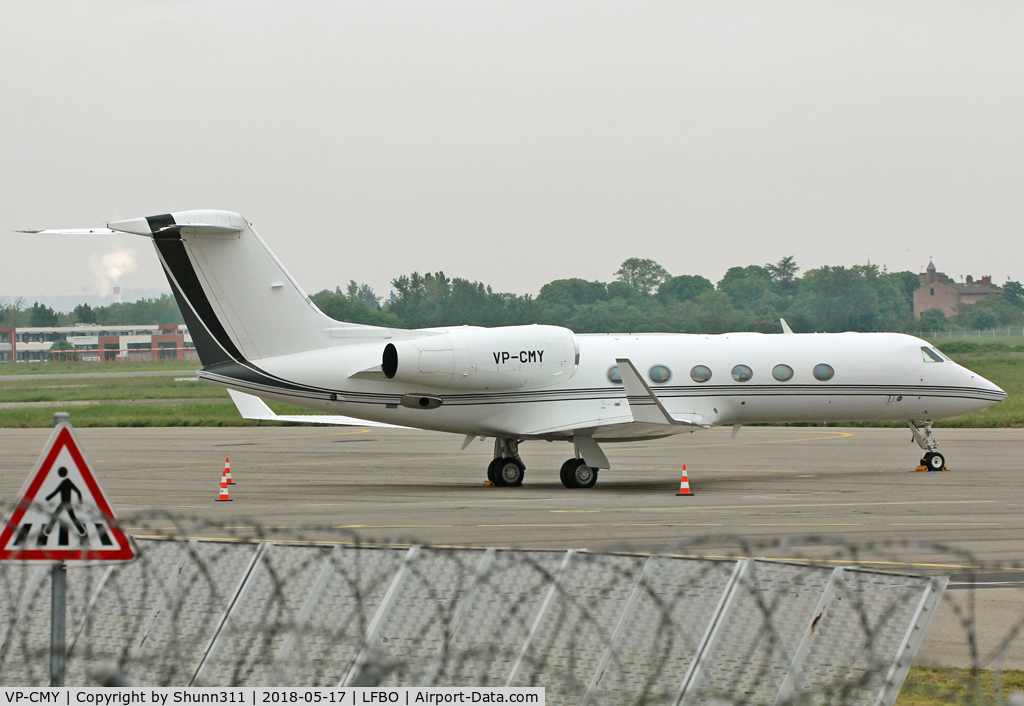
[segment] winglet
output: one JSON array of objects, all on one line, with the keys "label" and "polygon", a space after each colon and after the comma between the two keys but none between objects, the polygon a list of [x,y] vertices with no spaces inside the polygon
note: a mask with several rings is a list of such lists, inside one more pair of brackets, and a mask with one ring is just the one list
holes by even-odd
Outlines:
[{"label": "winglet", "polygon": [[690,426],[698,426],[692,422],[675,419],[669,414],[653,391],[643,379],[629,359],[622,358],[616,360],[627,397],[627,402],[634,421],[644,423]]},{"label": "winglet", "polygon": [[784,318],[780,318],[780,322],[784,335],[790,335],[794,333],[787,323]]}]

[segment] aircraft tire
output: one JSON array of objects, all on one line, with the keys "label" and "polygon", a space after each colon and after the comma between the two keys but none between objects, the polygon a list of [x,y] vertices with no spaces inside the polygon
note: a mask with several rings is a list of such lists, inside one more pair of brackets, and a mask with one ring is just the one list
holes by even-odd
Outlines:
[{"label": "aircraft tire", "polygon": [[943,454],[936,452],[930,452],[925,454],[923,461],[923,465],[927,466],[930,471],[941,471],[945,465],[945,460]]},{"label": "aircraft tire", "polygon": [[598,475],[598,469],[594,468],[588,467],[583,459],[573,459],[563,467],[567,470],[565,478],[569,481],[568,485],[563,479],[563,484],[571,488],[591,488],[596,484]]},{"label": "aircraft tire", "polygon": [[494,482],[497,487],[517,487],[522,485],[525,473],[525,465],[513,458],[503,458],[497,460],[491,464],[494,468]]},{"label": "aircraft tire", "polygon": [[487,468],[487,480],[497,485],[497,469],[503,459],[497,458],[491,461]]},{"label": "aircraft tire", "polygon": [[576,486],[572,484],[572,472],[578,459],[574,458],[571,458],[562,464],[560,471],[560,480],[564,487],[569,488],[575,488]]}]

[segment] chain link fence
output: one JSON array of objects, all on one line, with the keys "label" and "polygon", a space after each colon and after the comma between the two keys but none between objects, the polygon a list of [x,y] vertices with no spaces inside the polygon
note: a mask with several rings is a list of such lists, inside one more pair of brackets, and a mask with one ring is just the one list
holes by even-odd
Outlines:
[{"label": "chain link fence", "polygon": [[[132,684],[159,686],[545,686],[548,703],[584,705],[697,704],[893,704],[946,589],[948,577],[900,570],[909,553],[926,557],[938,573],[956,572],[960,584],[998,569],[962,552],[931,544],[858,546],[831,539],[805,538],[783,547],[723,537],[688,539],[677,552],[655,556],[627,553],[363,545],[354,533],[319,527],[283,531],[235,520],[227,526],[166,514],[125,518],[136,536],[139,559],[122,565],[69,565],[67,581],[67,685],[96,685],[96,675],[115,669]],[[49,684],[50,571],[47,566],[0,564],[0,687]],[[1005,633],[991,652],[973,649],[974,668],[997,668],[1024,626],[1024,614],[1006,615]],[[968,645],[977,645],[972,601],[957,600],[955,614]],[[950,591],[972,599],[975,591]],[[735,558],[721,558],[727,545]]]}]

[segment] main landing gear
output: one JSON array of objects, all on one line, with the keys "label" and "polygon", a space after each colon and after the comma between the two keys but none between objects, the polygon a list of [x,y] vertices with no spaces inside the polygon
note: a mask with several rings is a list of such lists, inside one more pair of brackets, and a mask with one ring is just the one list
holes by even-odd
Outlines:
[{"label": "main landing gear", "polygon": [[487,468],[487,479],[496,486],[500,487],[521,486],[525,475],[525,466],[518,453],[518,441],[509,439],[495,439],[494,458]]},{"label": "main landing gear", "polygon": [[[522,486],[525,474],[525,464],[519,456],[517,439],[495,439],[494,456],[487,469],[487,480],[496,487]],[[565,488],[591,488],[597,483],[599,468],[588,466],[585,460],[578,455],[566,461],[562,466],[560,472],[560,479]]]},{"label": "main landing gear", "polygon": [[596,484],[598,476],[598,469],[589,467],[583,459],[574,457],[566,461],[562,466],[560,470],[560,479],[564,487],[569,488],[591,488]]},{"label": "main landing gear", "polygon": [[913,438],[925,452],[920,462],[920,466],[925,467],[929,471],[945,471],[945,460],[943,455],[937,451],[938,445],[931,432],[932,420],[925,421],[908,421],[907,423],[913,434]]}]

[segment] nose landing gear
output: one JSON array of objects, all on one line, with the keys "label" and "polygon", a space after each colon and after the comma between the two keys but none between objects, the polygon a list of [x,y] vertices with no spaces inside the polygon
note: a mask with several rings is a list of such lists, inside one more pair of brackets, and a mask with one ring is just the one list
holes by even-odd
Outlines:
[{"label": "nose landing gear", "polygon": [[906,421],[912,432],[913,438],[925,452],[920,462],[918,469],[925,469],[929,471],[946,471],[944,456],[937,451],[938,445],[931,432],[932,420],[925,421]]}]

